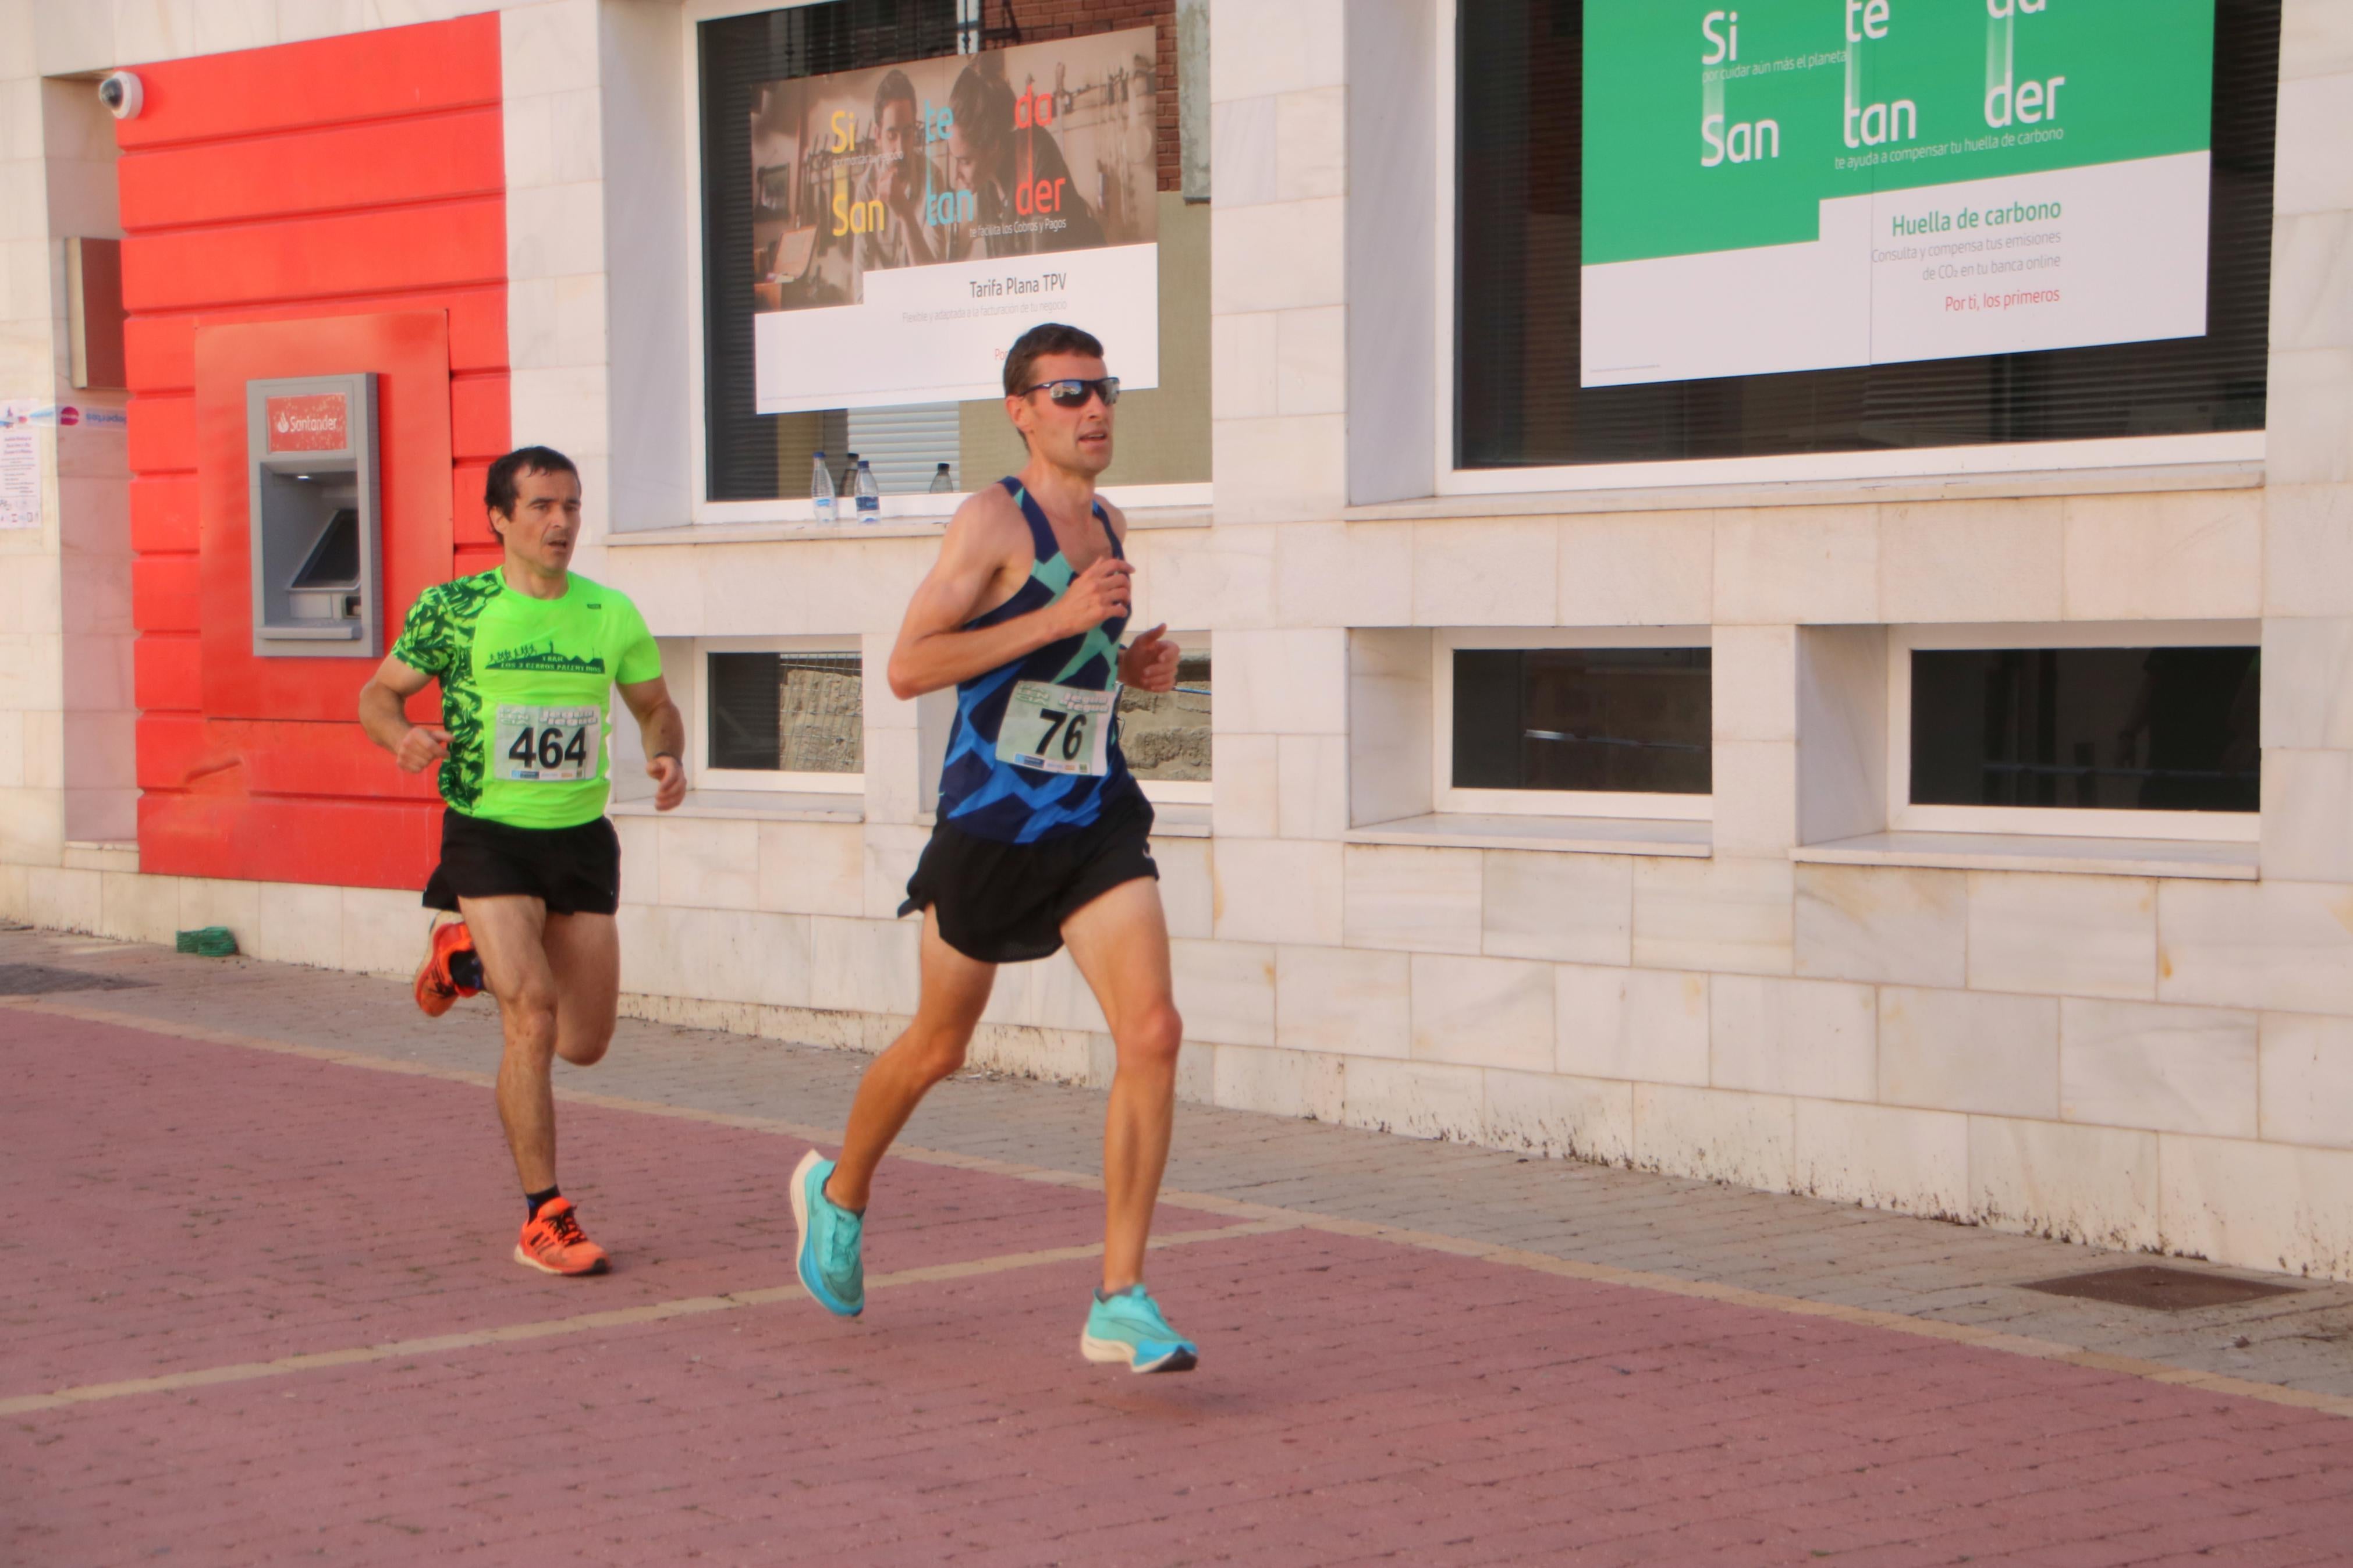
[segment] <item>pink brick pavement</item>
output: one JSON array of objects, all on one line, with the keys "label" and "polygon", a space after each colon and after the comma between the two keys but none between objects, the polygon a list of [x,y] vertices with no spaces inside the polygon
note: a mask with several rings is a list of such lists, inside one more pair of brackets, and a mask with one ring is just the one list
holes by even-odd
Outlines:
[{"label": "pink brick pavement", "polygon": [[[803,1301],[0,1417],[0,1563],[2353,1563],[2353,1421],[1814,1319],[1558,1278],[1372,1240],[1292,1230],[1171,1249],[1154,1260],[1155,1287],[1206,1352],[1199,1373],[1145,1380],[1081,1363],[1073,1346],[1092,1265],[1062,1262],[878,1292],[863,1321],[836,1323]],[[504,1260],[520,1207],[481,1089],[0,1011],[1,1396],[776,1284],[791,1272],[781,1177],[799,1151],[789,1139],[647,1115],[565,1107],[566,1185],[625,1267],[601,1281],[547,1281]],[[877,1272],[1088,1241],[1097,1226],[1089,1194],[902,1162],[888,1168],[870,1262]],[[1170,1228],[1228,1223],[1172,1209]]]}]

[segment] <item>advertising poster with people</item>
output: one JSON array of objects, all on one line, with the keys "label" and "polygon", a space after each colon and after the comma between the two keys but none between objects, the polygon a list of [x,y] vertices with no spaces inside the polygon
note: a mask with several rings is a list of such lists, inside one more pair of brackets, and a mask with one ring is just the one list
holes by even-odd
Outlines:
[{"label": "advertising poster with people", "polygon": [[1584,62],[1581,385],[1594,387],[2201,336],[2205,331],[2215,0],[1587,0]]},{"label": "advertising poster with people", "polygon": [[1029,326],[1049,319],[1080,325],[1118,348],[1114,369],[1129,390],[1157,385],[1157,291],[1155,31],[1142,28],[764,84],[755,91],[749,129],[754,184],[755,406],[762,415],[998,396],[1004,349]]}]

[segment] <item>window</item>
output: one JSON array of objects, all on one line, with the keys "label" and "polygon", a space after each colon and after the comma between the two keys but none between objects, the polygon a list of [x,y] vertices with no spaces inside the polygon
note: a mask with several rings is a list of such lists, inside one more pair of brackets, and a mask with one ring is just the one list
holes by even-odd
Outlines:
[{"label": "window", "polygon": [[[868,459],[887,517],[944,517],[959,494],[1021,467],[1023,448],[997,396],[965,401],[974,382],[960,373],[892,406],[811,407],[813,401],[862,402],[853,384],[871,371],[885,390],[907,385],[896,376],[968,363],[968,356],[815,321],[877,303],[871,279],[887,278],[904,312],[954,341],[979,315],[1007,341],[1033,322],[993,297],[1037,279],[1004,277],[1007,261],[1060,246],[1001,231],[1051,226],[1073,237],[1071,268],[1140,280],[1156,264],[1157,306],[1142,280],[1118,300],[1134,316],[1124,334],[1075,310],[1103,331],[1113,374],[1129,365],[1111,486],[1133,503],[1133,487],[1160,487],[1160,504],[1198,504],[1209,478],[1208,206],[1180,194],[1173,0],[1108,0],[1074,24],[995,16],[976,30],[958,0],[839,0],[719,16],[730,0],[691,3],[699,110],[702,468],[699,521],[807,520],[816,453],[824,452],[844,523],[850,521],[849,453]],[[987,212],[997,184],[952,163],[970,126],[952,130],[952,107],[970,86],[972,126],[1003,121],[1008,170],[1017,147],[1045,167],[1067,167],[1053,220]],[[1033,121],[1019,105],[1026,90],[1052,106]],[[1151,364],[1149,323],[1156,327],[1158,384],[1138,367]],[[797,411],[760,414],[762,377],[770,378],[768,406]],[[830,344],[822,353],[792,346],[812,336]],[[959,57],[976,29],[984,52]]]},{"label": "window", "polygon": [[1435,640],[1436,745],[1433,797],[1440,812],[1642,816],[1704,820],[1712,812],[1711,651],[1703,630],[1441,633]]},{"label": "window", "polygon": [[[2215,437],[2264,426],[2274,111],[2280,52],[2280,0],[2166,0],[2136,43],[2136,70],[2168,68],[2176,83],[2101,118],[2091,102],[2114,42],[2068,29],[2107,26],[2103,14],[2062,19],[2060,6],[1993,23],[1978,6],[1896,8],[1894,31],[1855,35],[1852,6],[1758,8],[1727,25],[1639,0],[1456,0],[1452,467],[1461,469],[1524,469],[2162,437],[2209,438],[2208,457],[2253,455]],[[1991,28],[2015,77],[2068,49],[2084,60],[2055,125],[2041,79],[1984,86]],[[2105,327],[2064,315],[2077,298],[2106,306],[2173,277],[2167,321]],[[2092,166],[2167,168],[2172,196],[2133,204]],[[1833,207],[1858,213],[1835,287],[1800,254],[1831,246]],[[2031,219],[1968,192],[2041,183]],[[1620,257],[1611,212],[1645,213],[1653,237]],[[2104,153],[2098,139],[2136,111],[2154,142]],[[1897,360],[1890,289],[1921,293]],[[1655,73],[1588,74],[1591,58],[1658,60]],[[1910,93],[1889,105],[1856,105],[1857,83]],[[1859,324],[1862,347],[1850,358],[1821,349]],[[1762,272],[1720,258],[1772,254]],[[1614,261],[1662,262],[1638,279]],[[1778,343],[1744,363],[1733,351]],[[1989,149],[2004,136],[2041,149]],[[1836,121],[1842,79],[1850,123]],[[1683,199],[1736,190],[1743,199]]]},{"label": "window", "polygon": [[1149,799],[1165,804],[1207,804],[1212,774],[1211,689],[1212,660],[1207,634],[1171,634],[1182,650],[1175,690],[1166,693],[1145,692],[1131,687],[1123,688],[1118,707],[1122,751]]},{"label": "window", "polygon": [[[814,184],[798,181],[788,136],[761,119],[765,83],[956,52],[956,18],[952,0],[838,0],[701,22],[697,29],[701,64],[704,447],[706,496],[716,502],[808,497],[815,451],[826,451],[838,486],[852,432],[844,410],[765,416],[754,412],[754,306],[765,280],[795,269],[796,251],[812,251],[818,229],[794,209],[818,201]],[[953,414],[927,424],[937,460],[955,461]],[[916,420],[900,420],[892,433],[904,442]]]},{"label": "window", "polygon": [[1899,628],[1890,673],[1899,696],[1890,742],[1894,826],[2253,841],[2260,805],[2260,650],[2254,627],[2233,625],[2048,629],[2023,647],[2019,629]]},{"label": "window", "polygon": [[702,689],[695,709],[702,784],[709,788],[854,793],[863,790],[862,662],[857,652],[768,645],[762,647],[731,640],[700,644]]}]

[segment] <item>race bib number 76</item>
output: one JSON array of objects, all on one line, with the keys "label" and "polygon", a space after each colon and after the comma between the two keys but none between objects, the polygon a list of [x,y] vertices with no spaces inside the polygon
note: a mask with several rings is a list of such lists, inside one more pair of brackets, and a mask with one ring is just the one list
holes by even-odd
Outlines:
[{"label": "race bib number 76", "polygon": [[493,760],[496,778],[509,782],[548,783],[586,781],[595,776],[602,753],[601,712],[597,707],[554,708],[501,703],[497,710]]},{"label": "race bib number 76", "polygon": [[1108,744],[1119,689],[1116,682],[1105,690],[1087,690],[1040,681],[1020,681],[1015,685],[999,729],[996,753],[998,759],[1019,766],[1057,773],[1101,776],[1108,773]]}]

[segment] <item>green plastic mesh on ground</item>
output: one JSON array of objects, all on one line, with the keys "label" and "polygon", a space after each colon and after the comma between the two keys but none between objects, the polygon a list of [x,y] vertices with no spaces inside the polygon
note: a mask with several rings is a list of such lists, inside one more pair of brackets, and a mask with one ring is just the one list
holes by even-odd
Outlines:
[{"label": "green plastic mesh on ground", "polygon": [[213,926],[177,931],[175,937],[176,952],[212,957],[234,955],[239,951],[234,935],[227,927]]}]

